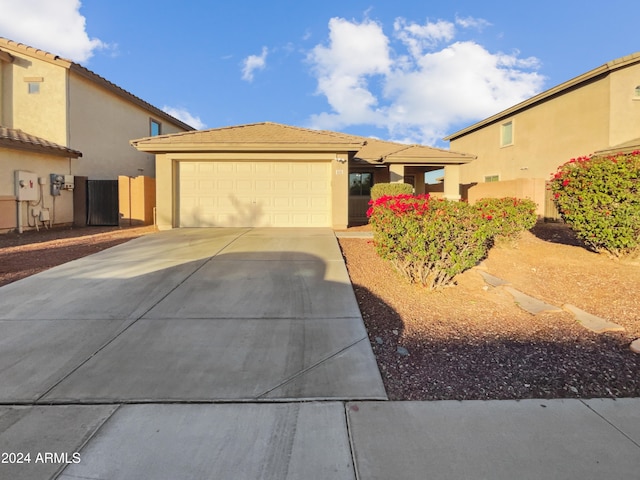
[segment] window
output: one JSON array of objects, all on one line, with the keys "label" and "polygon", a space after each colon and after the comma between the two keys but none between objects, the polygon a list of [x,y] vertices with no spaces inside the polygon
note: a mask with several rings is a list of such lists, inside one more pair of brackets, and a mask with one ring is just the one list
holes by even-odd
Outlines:
[{"label": "window", "polygon": [[36,94],[40,93],[40,84],[44,81],[44,77],[24,77],[23,79],[27,84],[27,88],[28,94]]},{"label": "window", "polygon": [[501,146],[507,146],[513,144],[513,121],[509,121],[501,125]]},{"label": "window", "polygon": [[488,183],[489,182],[498,182],[499,180],[499,175],[488,175],[484,177],[484,182]]},{"label": "window", "polygon": [[358,172],[354,173],[349,173],[349,194],[353,196],[370,196],[370,192],[373,184],[373,174],[369,172]]},{"label": "window", "polygon": [[150,119],[150,136],[156,136],[161,135],[161,123],[156,121],[152,119]]},{"label": "window", "polygon": [[640,99],[640,85],[639,85],[635,87],[635,97],[636,99]]}]

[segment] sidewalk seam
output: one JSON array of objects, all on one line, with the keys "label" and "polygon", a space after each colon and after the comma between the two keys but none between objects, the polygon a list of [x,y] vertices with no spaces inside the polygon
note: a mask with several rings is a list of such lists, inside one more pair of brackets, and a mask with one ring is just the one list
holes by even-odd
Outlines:
[{"label": "sidewalk seam", "polygon": [[[105,418],[85,440],[77,447],[76,452],[81,452],[98,433],[111,418],[121,409],[122,405],[118,404],[117,408],[114,408],[113,412]],[[56,479],[57,478],[64,473],[64,471],[70,466],[65,464],[66,465],[61,465],[61,469],[55,472],[52,478]]]},{"label": "sidewalk seam", "polygon": [[354,473],[355,480],[361,480],[360,478],[355,451],[355,443],[352,434],[352,430],[349,419],[348,410],[348,402],[343,402],[344,410],[345,422],[349,444],[349,452],[351,456]]},{"label": "sidewalk seam", "polygon": [[637,442],[618,427],[597,411],[589,405],[582,399],[578,399],[582,404],[612,427],[626,438],[637,447],[640,449],[640,444]]}]

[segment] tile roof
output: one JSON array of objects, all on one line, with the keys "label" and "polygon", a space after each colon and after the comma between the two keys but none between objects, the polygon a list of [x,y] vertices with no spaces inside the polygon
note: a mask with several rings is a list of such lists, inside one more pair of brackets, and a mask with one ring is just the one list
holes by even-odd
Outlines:
[{"label": "tile roof", "polygon": [[198,131],[185,132],[152,137],[147,137],[130,141],[133,146],[143,151],[161,152],[166,151],[245,151],[249,150],[254,151],[283,148],[316,150],[326,148],[342,148],[355,154],[354,160],[373,164],[392,163],[420,163],[455,164],[466,163],[477,157],[427,146],[403,144],[326,130],[314,130],[268,122],[264,122]]},{"label": "tile roof", "polygon": [[66,147],[62,146],[44,139],[24,132],[18,129],[14,129],[0,126],[0,147],[33,151],[41,153],[50,154],[67,158],[77,158],[82,156],[82,152]]},{"label": "tile roof", "polygon": [[367,143],[355,154],[355,159],[374,164],[379,163],[428,163],[432,162],[439,163],[467,163],[476,158],[475,156],[422,145],[410,144],[403,144],[373,139],[366,139]]},{"label": "tile roof", "polygon": [[311,143],[350,144],[356,142],[362,143],[361,140],[334,132],[307,129],[269,122],[249,124],[179,133],[142,138],[133,142],[140,143],[174,144],[199,143],[234,143],[238,144],[253,143],[267,144],[272,143]]},{"label": "tile roof", "polygon": [[186,130],[193,130],[193,127],[170,115],[127,91],[115,84],[79,64],[48,52],[1,37],[0,38],[0,52],[3,52],[2,48],[23,53],[30,56],[34,56],[46,61],[66,68],[84,77],[123,98],[147,110],[163,120],[168,121]]},{"label": "tile roof", "polygon": [[365,139],[360,137],[347,136],[340,133],[307,129],[270,122],[258,123],[179,133],[138,139],[131,142],[134,146],[155,146],[168,148],[172,147],[189,149],[195,145],[215,145],[217,149],[241,149],[245,147],[267,148],[271,145],[275,148],[287,145],[290,147],[301,146],[305,147],[309,145],[318,146],[343,147],[348,150],[356,150],[361,147]]}]

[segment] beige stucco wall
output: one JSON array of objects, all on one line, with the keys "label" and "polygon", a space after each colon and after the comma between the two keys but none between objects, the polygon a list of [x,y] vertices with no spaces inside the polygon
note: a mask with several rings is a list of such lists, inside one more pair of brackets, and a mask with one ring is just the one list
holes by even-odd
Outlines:
[{"label": "beige stucco wall", "polygon": [[480,183],[472,187],[468,191],[468,201],[473,204],[478,200],[484,198],[495,198],[512,197],[532,200],[536,203],[537,207],[536,213],[540,216],[544,216],[546,186],[544,180],[538,179],[516,179],[507,181]]},{"label": "beige stucco wall", "polygon": [[629,67],[617,70],[611,74],[610,83],[611,88],[610,95],[611,100],[610,121],[611,128],[608,146],[614,146],[640,137],[640,96],[635,96],[635,88],[640,85],[640,65],[636,64]]},{"label": "beige stucco wall", "polygon": [[[589,154],[609,143],[609,80],[605,78],[528,109],[450,142],[450,150],[466,152],[477,156],[476,160],[460,167],[460,180],[462,184],[479,183],[484,182],[484,176],[498,175],[501,181],[523,178],[548,180],[557,167],[574,157]],[[508,121],[513,121],[513,145],[500,147],[501,125]]]},{"label": "beige stucco wall", "polygon": [[83,152],[83,157],[73,161],[74,174],[87,176],[91,179],[117,179],[118,175],[135,176],[155,176],[155,163],[153,155],[138,151],[129,144],[130,139],[150,136],[150,120],[151,116],[162,124],[162,134],[184,131],[169,123],[152,116],[147,110],[129,102],[75,73],[71,71],[70,80],[70,147]]},{"label": "beige stucco wall", "polygon": [[[13,63],[2,63],[2,115],[0,120],[5,127],[18,129],[65,146],[67,141],[66,130],[66,103],[67,99],[66,68],[48,62],[13,52],[14,59]],[[28,94],[28,79],[41,79],[39,93]]]},{"label": "beige stucco wall", "polygon": [[[61,195],[54,197],[50,195],[49,173],[69,173],[69,160],[61,157],[50,156],[10,149],[0,149],[0,155],[2,159],[2,173],[0,177],[0,230],[17,229],[14,172],[18,170],[32,172],[45,179],[46,183],[42,188],[43,197],[39,202],[22,202],[21,208],[23,228],[28,229],[28,220],[33,226],[33,218],[29,216],[29,211],[32,207],[40,210],[48,209],[52,220],[57,224],[73,223],[73,192],[61,190]],[[38,205],[28,205],[28,203],[34,204]]]},{"label": "beige stucco wall", "polygon": [[179,161],[263,161],[267,162],[280,161],[306,161],[331,162],[332,227],[337,228],[346,228],[348,221],[348,163],[341,163],[336,159],[348,159],[348,152],[298,153],[277,152],[275,153],[192,153],[160,154],[156,155],[156,219],[157,225],[160,230],[172,229],[178,225],[178,212],[179,208],[178,189]]}]

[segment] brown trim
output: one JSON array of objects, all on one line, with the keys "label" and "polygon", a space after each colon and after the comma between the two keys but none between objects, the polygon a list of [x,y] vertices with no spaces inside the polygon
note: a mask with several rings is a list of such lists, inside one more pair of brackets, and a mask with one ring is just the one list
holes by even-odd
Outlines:
[{"label": "brown trim", "polygon": [[0,50],[0,61],[3,61],[9,63],[13,63],[14,59],[14,57],[10,54],[7,52]]}]

